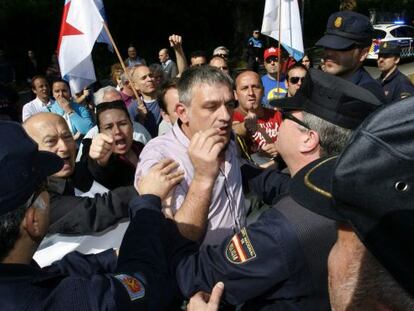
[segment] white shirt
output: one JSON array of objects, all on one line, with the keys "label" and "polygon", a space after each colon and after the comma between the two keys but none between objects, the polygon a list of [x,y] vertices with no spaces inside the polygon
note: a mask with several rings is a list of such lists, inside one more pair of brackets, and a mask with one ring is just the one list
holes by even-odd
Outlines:
[{"label": "white shirt", "polygon": [[52,103],[50,99],[49,100],[47,104],[44,104],[37,96],[35,99],[27,103],[23,106],[22,115],[22,120],[23,122],[28,118],[33,115],[42,112],[49,112],[48,108]]},{"label": "white shirt", "polygon": [[[220,243],[224,238],[238,231],[245,226],[245,219],[244,196],[242,190],[242,181],[239,163],[237,156],[235,143],[231,141],[225,153],[225,161],[221,168],[214,186],[208,216],[208,225],[206,234],[203,243],[212,245]],[[176,122],[170,131],[153,139],[146,145],[141,153],[136,172],[135,181],[147,173],[152,166],[161,160],[167,158],[173,159],[179,163],[180,167],[185,173],[185,178],[180,184],[176,186],[171,202],[171,207],[174,213],[179,209],[184,201],[190,186],[194,172],[193,166],[187,152],[190,142]]]}]

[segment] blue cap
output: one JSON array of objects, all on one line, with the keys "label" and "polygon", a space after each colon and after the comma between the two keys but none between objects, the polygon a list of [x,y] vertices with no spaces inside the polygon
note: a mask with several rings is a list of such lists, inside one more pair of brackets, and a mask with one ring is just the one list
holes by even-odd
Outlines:
[{"label": "blue cap", "polygon": [[329,17],[325,34],[315,45],[324,47],[329,49],[338,50],[348,49],[354,45],[361,47],[367,47],[372,44],[373,32],[373,28],[368,17],[358,13],[350,11],[340,11],[333,14]]},{"label": "blue cap", "polygon": [[63,160],[53,153],[44,151],[38,151],[38,146],[27,134],[21,125],[17,123],[8,121],[0,121],[0,215],[6,214],[24,204],[36,190],[39,185],[49,176],[61,170],[63,166]]},{"label": "blue cap", "polygon": [[394,42],[384,41],[386,42],[381,42],[378,54],[381,55],[391,55],[400,56],[401,50],[400,46],[396,43]]}]

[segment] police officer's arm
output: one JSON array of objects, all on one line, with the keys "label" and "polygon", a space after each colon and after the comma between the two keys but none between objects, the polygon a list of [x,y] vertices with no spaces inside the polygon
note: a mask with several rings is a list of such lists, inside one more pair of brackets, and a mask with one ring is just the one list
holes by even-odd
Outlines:
[{"label": "police officer's arm", "polygon": [[94,198],[84,197],[80,197],[68,195],[61,195],[54,192],[50,192],[50,222],[49,233],[82,234],[88,234],[101,231],[114,224],[121,219],[128,217],[128,207],[130,200],[137,195],[135,188],[132,185],[127,187],[120,187],[103,194],[95,194]]},{"label": "police officer's arm", "polygon": [[271,288],[276,288],[289,278],[292,274],[296,273],[299,266],[297,262],[298,253],[302,253],[294,231],[288,225],[281,214],[275,209],[270,209],[264,213],[257,222],[243,229],[237,234],[224,240],[220,245],[202,247],[196,254],[181,258],[177,266],[176,273],[177,281],[182,292],[186,297],[190,297],[199,290],[209,292],[217,281],[221,281],[225,284],[224,301],[231,304],[236,305],[264,293]]},{"label": "police officer's arm", "polygon": [[[128,275],[139,273],[143,275],[146,290],[146,294],[149,300],[148,304],[149,310],[161,310],[167,306],[174,293],[173,281],[170,277],[167,258],[165,250],[168,235],[166,231],[165,219],[160,212],[161,202],[171,190],[175,186],[183,179],[184,173],[177,170],[178,164],[170,160],[166,159],[155,165],[146,176],[141,177],[136,186],[138,191],[141,195],[133,200],[130,207],[131,218],[131,222],[125,234],[120,248],[118,262],[116,270],[120,273],[125,273]],[[156,210],[146,209],[140,209],[142,205],[156,206]]]},{"label": "police officer's arm", "polygon": [[173,216],[182,235],[190,240],[197,241],[203,237],[207,226],[208,218],[208,213],[213,189],[215,181],[218,175],[220,166],[223,160],[222,151],[225,146],[223,137],[218,134],[219,129],[211,128],[203,132],[196,133],[191,139],[188,153],[194,168],[194,175],[185,198],[181,206]]},{"label": "police officer's arm", "polygon": [[288,189],[290,178],[289,174],[283,173],[276,169],[267,169],[263,170],[248,164],[246,164],[241,167],[242,178],[243,182],[243,187],[245,191],[251,191],[257,195],[263,202],[269,205],[275,204],[282,196],[288,192]]}]

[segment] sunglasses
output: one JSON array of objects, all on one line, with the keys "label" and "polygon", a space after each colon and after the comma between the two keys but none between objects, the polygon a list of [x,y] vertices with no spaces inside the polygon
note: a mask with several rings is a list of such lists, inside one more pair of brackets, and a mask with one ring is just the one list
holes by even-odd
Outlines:
[{"label": "sunglasses", "polygon": [[311,130],[311,128],[306,124],[302,121],[294,116],[289,112],[285,110],[281,110],[280,113],[281,111],[282,120],[288,119],[304,127],[309,130]]},{"label": "sunglasses", "polygon": [[280,58],[273,56],[272,57],[268,57],[265,61],[266,61],[266,63],[270,64],[272,62],[278,62],[278,59]]},{"label": "sunglasses", "polygon": [[299,79],[302,83],[304,81],[305,77],[290,77],[289,79],[289,83],[293,84],[297,84],[299,81]]}]

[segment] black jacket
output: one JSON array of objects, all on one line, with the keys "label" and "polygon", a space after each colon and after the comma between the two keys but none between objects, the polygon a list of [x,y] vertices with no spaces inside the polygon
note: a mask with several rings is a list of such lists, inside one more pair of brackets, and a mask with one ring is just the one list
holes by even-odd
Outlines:
[{"label": "black jacket", "polygon": [[117,188],[104,194],[96,194],[93,198],[85,197],[75,196],[75,188],[87,193],[93,184],[93,180],[90,174],[77,163],[74,173],[70,178],[49,177],[48,189],[50,197],[50,222],[49,233],[78,234],[88,234],[101,231],[112,225],[116,224],[120,219],[128,217],[128,205],[131,199],[135,197],[137,193],[133,186],[123,187]]}]

